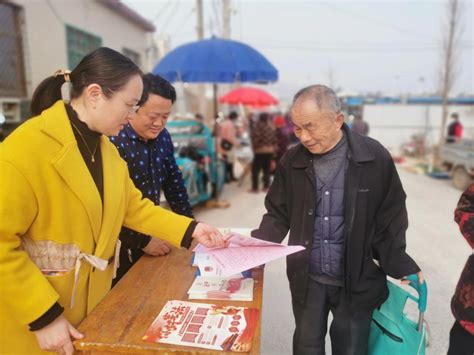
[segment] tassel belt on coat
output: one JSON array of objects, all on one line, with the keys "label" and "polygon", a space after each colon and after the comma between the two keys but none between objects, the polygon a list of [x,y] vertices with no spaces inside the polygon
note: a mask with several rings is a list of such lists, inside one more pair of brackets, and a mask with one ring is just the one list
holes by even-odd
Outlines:
[{"label": "tassel belt on coat", "polygon": [[83,260],[89,263],[92,267],[104,272],[110,263],[114,262],[114,278],[118,265],[119,259],[118,254],[120,251],[120,240],[117,241],[115,255],[107,260],[93,255],[81,252],[78,246],[74,244],[62,244],[50,240],[38,241],[33,241],[27,238],[22,238],[22,247],[27,253],[32,261],[37,265],[40,270],[54,273],[56,271],[60,272],[74,270],[74,284],[71,296],[71,308],[74,308],[76,289]]}]

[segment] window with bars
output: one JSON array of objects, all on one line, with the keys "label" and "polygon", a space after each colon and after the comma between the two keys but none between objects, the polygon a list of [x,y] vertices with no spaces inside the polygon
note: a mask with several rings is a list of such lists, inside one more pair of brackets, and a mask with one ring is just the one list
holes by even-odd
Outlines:
[{"label": "window with bars", "polygon": [[139,67],[141,66],[141,57],[139,53],[130,49],[126,48],[123,48],[122,53],[124,55],[130,59]]},{"label": "window with bars", "polygon": [[22,45],[22,32],[20,22],[20,14],[21,8],[10,3],[0,2],[0,96],[11,97],[22,97],[26,95],[24,63]]},{"label": "window with bars", "polygon": [[96,49],[102,46],[102,41],[101,37],[95,35],[69,25],[66,25],[66,34],[68,57],[68,66],[70,70],[74,69],[77,65],[82,59],[82,58]]}]

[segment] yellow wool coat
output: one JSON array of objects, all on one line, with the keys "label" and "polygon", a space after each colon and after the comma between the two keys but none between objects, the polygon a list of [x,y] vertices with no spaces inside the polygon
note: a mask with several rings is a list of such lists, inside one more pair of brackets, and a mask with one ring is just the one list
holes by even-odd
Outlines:
[{"label": "yellow wool coat", "polygon": [[115,148],[104,135],[100,139],[103,166],[104,192],[103,202],[78,148],[63,102],[59,101],[40,115],[29,120],[12,133],[0,146],[0,354],[29,354],[40,353],[34,334],[28,330],[28,324],[36,320],[58,301],[65,309],[64,316],[76,327],[102,299],[110,289],[114,266],[111,262],[103,272],[83,260],[81,266],[75,293],[75,304],[71,309],[71,299],[74,282],[74,268],[62,276],[45,276],[22,247],[22,239],[32,243],[51,241],[60,245],[73,244],[82,252],[107,260],[114,256],[117,239],[122,225],[148,235],[152,235],[168,241],[178,247],[192,219],[166,211],[144,198],[129,177],[127,166]]}]

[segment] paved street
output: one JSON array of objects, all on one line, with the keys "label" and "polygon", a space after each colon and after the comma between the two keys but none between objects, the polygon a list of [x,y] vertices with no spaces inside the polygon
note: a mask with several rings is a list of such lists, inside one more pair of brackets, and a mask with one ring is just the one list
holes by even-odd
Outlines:
[{"label": "paved street", "polygon": [[[459,275],[470,252],[468,245],[462,238],[456,225],[453,221],[453,212],[461,192],[451,186],[450,181],[437,180],[407,172],[399,167],[399,172],[408,196],[407,200],[410,224],[407,237],[408,251],[415,258],[422,269],[428,282],[429,300],[426,318],[429,322],[432,340],[427,354],[446,354],[449,330],[453,321],[449,304]],[[265,270],[265,277],[262,332],[262,354],[290,354],[292,333],[294,325],[291,310],[290,296],[285,271],[285,260],[269,263]],[[249,180],[240,188],[233,184],[227,185],[222,197],[232,203],[228,209],[211,209],[197,208],[196,215],[198,219],[220,227],[235,227],[256,228],[264,210],[263,203],[264,193],[254,194],[248,193]]]}]

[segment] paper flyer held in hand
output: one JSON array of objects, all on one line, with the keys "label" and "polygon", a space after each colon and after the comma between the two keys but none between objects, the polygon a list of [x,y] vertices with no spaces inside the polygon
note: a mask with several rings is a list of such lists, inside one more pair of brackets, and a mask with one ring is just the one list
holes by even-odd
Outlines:
[{"label": "paper flyer held in hand", "polygon": [[250,352],[254,333],[257,326],[259,314],[258,309],[244,307],[218,306],[212,304],[196,303],[173,300],[168,301],[158,316],[146,332],[143,340],[150,342],[155,342],[185,346],[191,346],[215,350],[238,352]]},{"label": "paper flyer held in hand", "polygon": [[302,246],[288,246],[241,235],[236,233],[231,233],[225,236],[230,243],[227,248],[216,248],[210,249],[198,244],[194,250],[195,254],[194,264],[198,266],[202,276],[215,276],[224,277],[231,276],[282,257],[306,249]]},{"label": "paper flyer held in hand", "polygon": [[197,276],[188,292],[188,299],[205,299],[222,300],[245,301],[253,301],[253,296],[254,280],[251,278],[244,278],[238,275],[237,276],[224,278],[216,277],[209,277]]}]

